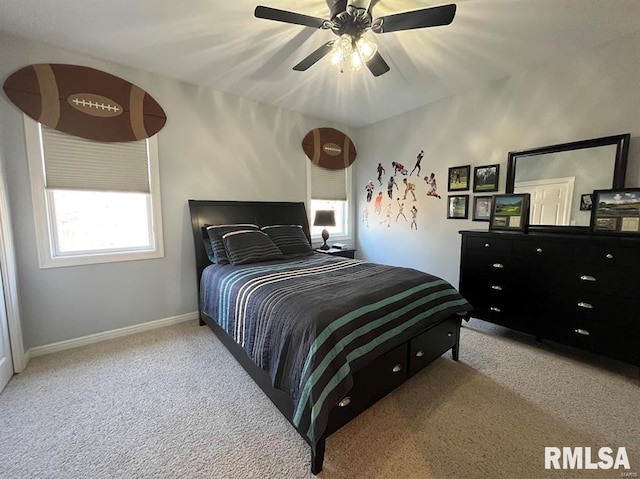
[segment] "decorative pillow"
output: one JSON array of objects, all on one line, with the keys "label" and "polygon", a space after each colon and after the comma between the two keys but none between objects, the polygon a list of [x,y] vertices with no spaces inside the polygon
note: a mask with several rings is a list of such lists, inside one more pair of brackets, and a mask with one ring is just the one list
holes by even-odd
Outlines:
[{"label": "decorative pillow", "polygon": [[253,224],[229,224],[225,225],[212,225],[207,227],[207,233],[210,239],[211,245],[215,259],[213,262],[223,265],[231,263],[228,259],[222,237],[227,233],[234,231],[247,230],[254,230],[259,231],[258,225]]},{"label": "decorative pillow", "polygon": [[268,235],[260,231],[254,230],[240,230],[226,233],[223,237],[224,244],[228,258],[233,265],[237,265],[281,259],[285,256],[282,253],[269,237]]},{"label": "decorative pillow", "polygon": [[207,256],[211,263],[217,263],[217,260],[213,251],[213,250],[210,239],[206,238],[203,241],[204,246]]},{"label": "decorative pillow", "polygon": [[299,225],[274,225],[261,228],[262,231],[266,233],[281,251],[286,255],[308,255],[313,254],[313,250],[301,226]]}]

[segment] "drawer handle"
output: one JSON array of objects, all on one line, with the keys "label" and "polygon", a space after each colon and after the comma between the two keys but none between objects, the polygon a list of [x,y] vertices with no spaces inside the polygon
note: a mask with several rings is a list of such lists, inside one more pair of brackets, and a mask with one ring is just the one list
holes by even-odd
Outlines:
[{"label": "drawer handle", "polygon": [[588,275],[582,275],[581,277],[580,275],[580,280],[585,281],[592,282],[596,282],[596,278],[592,276]]},{"label": "drawer handle", "polygon": [[351,398],[348,396],[344,398],[338,403],[339,407],[345,407],[349,405],[351,401]]},{"label": "drawer handle", "polygon": [[499,269],[504,268],[504,265],[500,263],[495,263],[491,266],[494,268]]},{"label": "drawer handle", "polygon": [[574,330],[575,333],[585,336],[589,336],[590,334],[591,333],[587,330],[580,328]]},{"label": "drawer handle", "polygon": [[498,291],[502,291],[504,289],[501,286],[497,285],[491,285],[491,289],[494,290]]},{"label": "drawer handle", "polygon": [[543,251],[543,249],[541,248],[537,248],[536,251],[538,253],[542,253]]},{"label": "drawer handle", "polygon": [[490,247],[490,244],[489,243],[485,243],[484,246],[486,248]]},{"label": "drawer handle", "polygon": [[604,256],[608,259],[612,259],[614,258],[613,254],[609,253],[608,253]]},{"label": "drawer handle", "polygon": [[501,311],[501,309],[497,307],[491,306],[490,309],[491,311],[500,313]]},{"label": "drawer handle", "polygon": [[447,337],[451,337],[453,336],[453,332],[448,332],[447,335]]},{"label": "drawer handle", "polygon": [[401,371],[402,369],[401,365],[400,364],[396,364],[393,368],[392,371],[393,373],[397,373]]},{"label": "drawer handle", "polygon": [[424,351],[420,350],[416,352],[416,357],[423,357],[424,355]]},{"label": "drawer handle", "polygon": [[589,303],[583,302],[579,302],[578,305],[578,307],[586,309],[592,309],[595,307]]}]

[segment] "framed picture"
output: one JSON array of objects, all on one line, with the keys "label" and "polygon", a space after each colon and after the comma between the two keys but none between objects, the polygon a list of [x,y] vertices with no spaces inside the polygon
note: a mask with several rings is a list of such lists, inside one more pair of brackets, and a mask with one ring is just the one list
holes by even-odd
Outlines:
[{"label": "framed picture", "polygon": [[581,197],[580,206],[580,210],[583,211],[591,211],[592,209],[593,194],[582,194]]},{"label": "framed picture", "polygon": [[472,221],[490,221],[491,214],[492,196],[473,196],[473,208]]},{"label": "framed picture", "polygon": [[469,190],[470,165],[465,166],[458,166],[449,168],[448,173],[448,191],[464,191]]},{"label": "framed picture", "polygon": [[499,171],[499,164],[495,164],[493,165],[480,166],[474,168],[474,177],[473,192],[493,192],[498,191]]},{"label": "framed picture", "polygon": [[628,188],[616,190],[595,190],[593,193],[593,202],[591,218],[591,231],[599,233],[627,235],[640,235],[640,188]]},{"label": "framed picture", "polygon": [[491,213],[489,229],[493,230],[526,231],[528,227],[529,213],[529,203],[530,195],[527,193],[523,194],[508,194],[494,195]]},{"label": "framed picture", "polygon": [[448,196],[447,209],[447,219],[468,219],[468,211],[469,195],[454,195]]}]

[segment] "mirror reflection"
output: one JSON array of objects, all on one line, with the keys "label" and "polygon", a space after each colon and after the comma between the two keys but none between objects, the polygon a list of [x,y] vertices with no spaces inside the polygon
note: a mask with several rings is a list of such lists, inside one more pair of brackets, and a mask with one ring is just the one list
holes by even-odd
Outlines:
[{"label": "mirror reflection", "polygon": [[624,176],[629,135],[618,136],[547,147],[509,154],[507,193],[530,193],[530,226],[577,226],[588,227],[590,222],[591,194],[595,189],[624,188]]}]

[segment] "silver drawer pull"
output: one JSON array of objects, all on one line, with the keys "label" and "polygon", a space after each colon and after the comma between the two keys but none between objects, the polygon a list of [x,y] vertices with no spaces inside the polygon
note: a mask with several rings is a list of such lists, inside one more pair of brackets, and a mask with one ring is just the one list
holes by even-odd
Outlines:
[{"label": "silver drawer pull", "polygon": [[502,291],[504,289],[501,286],[497,285],[491,285],[491,289],[494,290],[498,291]]},{"label": "silver drawer pull", "polygon": [[401,365],[399,364],[398,364],[394,366],[392,370],[393,373],[397,373],[401,371],[402,369]]},{"label": "silver drawer pull", "polygon": [[596,278],[592,276],[588,275],[582,275],[581,277],[580,275],[580,280],[585,281],[592,282],[596,282]]},{"label": "silver drawer pull", "polygon": [[447,335],[447,337],[451,337],[453,336],[453,332],[448,332]]},{"label": "silver drawer pull", "polygon": [[491,306],[490,309],[491,311],[500,313],[501,311],[501,309],[497,307]]},{"label": "silver drawer pull", "polygon": [[422,357],[424,356],[424,352],[421,350],[420,350],[416,352],[416,357]]},{"label": "silver drawer pull", "polygon": [[484,246],[486,248],[490,247],[490,244],[489,243],[485,243]]},{"label": "silver drawer pull", "polygon": [[574,330],[575,333],[585,336],[589,336],[590,334],[591,333],[587,330],[580,328]]},{"label": "silver drawer pull", "polygon": [[339,407],[345,407],[349,405],[351,401],[351,397],[347,396],[338,403]]},{"label": "silver drawer pull", "polygon": [[542,253],[543,251],[543,249],[541,248],[537,248],[536,251],[538,253]]},{"label": "silver drawer pull", "polygon": [[592,309],[595,307],[589,303],[583,302],[579,302],[578,305],[578,307],[586,309]]},{"label": "silver drawer pull", "polygon": [[612,259],[615,257],[610,253],[608,253],[604,256],[608,259]]},{"label": "silver drawer pull", "polygon": [[504,268],[504,265],[500,263],[495,263],[491,266],[494,268],[499,269]]}]

